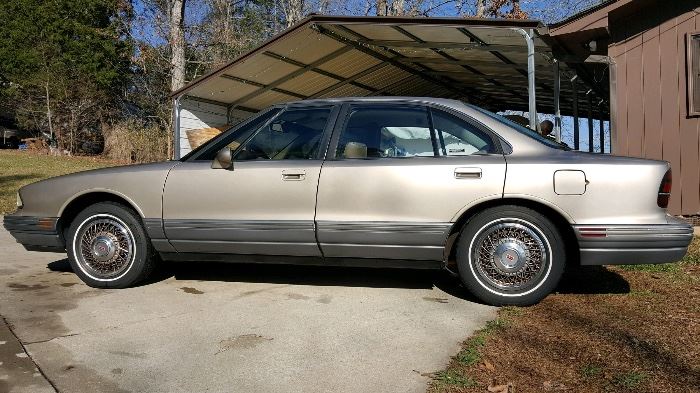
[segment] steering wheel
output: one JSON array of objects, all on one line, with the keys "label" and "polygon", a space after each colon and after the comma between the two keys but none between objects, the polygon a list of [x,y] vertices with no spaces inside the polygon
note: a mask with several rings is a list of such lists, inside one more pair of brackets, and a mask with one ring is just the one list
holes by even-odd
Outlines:
[{"label": "steering wheel", "polygon": [[251,144],[244,147],[244,150],[246,154],[246,158],[249,159],[260,159],[258,158],[270,159],[270,157],[260,148],[256,146]]}]

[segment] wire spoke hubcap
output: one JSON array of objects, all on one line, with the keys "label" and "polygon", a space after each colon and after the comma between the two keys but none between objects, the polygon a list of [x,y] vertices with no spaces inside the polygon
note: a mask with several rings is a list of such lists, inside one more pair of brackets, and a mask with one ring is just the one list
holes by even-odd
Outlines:
[{"label": "wire spoke hubcap", "polygon": [[85,273],[98,279],[107,279],[118,277],[128,269],[133,259],[134,238],[131,232],[121,220],[108,216],[101,216],[83,223],[76,236],[78,249],[77,256],[78,261]]},{"label": "wire spoke hubcap", "polygon": [[485,227],[478,233],[471,251],[471,262],[478,273],[489,285],[506,292],[519,292],[537,284],[550,263],[548,242],[545,236],[537,229],[524,221],[506,219]]}]

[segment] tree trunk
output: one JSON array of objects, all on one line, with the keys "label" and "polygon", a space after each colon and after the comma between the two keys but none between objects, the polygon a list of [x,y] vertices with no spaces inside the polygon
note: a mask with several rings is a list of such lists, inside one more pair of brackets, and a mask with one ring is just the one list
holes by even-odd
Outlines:
[{"label": "tree trunk", "polygon": [[376,3],[377,12],[377,16],[386,16],[387,14],[387,0],[377,0]]},{"label": "tree trunk", "polygon": [[485,17],[486,10],[486,6],[485,1],[487,0],[477,0],[476,3],[476,12],[475,16],[479,18],[481,18]]},{"label": "tree trunk", "polygon": [[50,103],[49,86],[48,80],[45,84],[45,89],[46,107],[47,117],[49,130],[51,139],[50,143],[53,143],[54,137],[54,132],[52,123],[52,119]]},{"label": "tree trunk", "polygon": [[405,15],[405,0],[393,0],[391,6],[390,15],[395,16],[400,16]]},{"label": "tree trunk", "polygon": [[305,4],[305,0],[288,0],[286,9],[285,10],[286,27],[288,28],[295,24],[303,18]]},{"label": "tree trunk", "polygon": [[185,56],[184,18],[185,4],[186,0],[171,0],[169,10],[169,23],[171,58],[171,91],[176,91],[185,85],[185,65],[186,61]]}]

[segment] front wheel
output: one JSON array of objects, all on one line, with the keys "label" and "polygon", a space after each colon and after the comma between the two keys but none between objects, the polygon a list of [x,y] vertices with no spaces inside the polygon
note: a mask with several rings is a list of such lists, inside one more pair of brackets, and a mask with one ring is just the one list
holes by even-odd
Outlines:
[{"label": "front wheel", "polygon": [[66,243],[70,263],[75,273],[89,286],[109,288],[125,288],[141,282],[150,275],[155,265],[155,254],[138,215],[132,210],[120,204],[111,202],[105,202],[91,205],[77,215],[68,229],[66,236]]},{"label": "front wheel", "polygon": [[461,279],[470,292],[483,301],[492,305],[517,305],[522,306],[535,304],[549,294],[557,285],[563,273],[565,262],[564,242],[555,225],[546,217],[534,210],[518,206],[502,206],[488,209],[479,213],[468,222],[460,236],[457,247],[457,260]]}]

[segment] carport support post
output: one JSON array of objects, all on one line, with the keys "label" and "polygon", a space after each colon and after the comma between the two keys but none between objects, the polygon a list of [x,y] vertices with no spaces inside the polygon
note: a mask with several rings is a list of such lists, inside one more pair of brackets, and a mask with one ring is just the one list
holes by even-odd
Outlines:
[{"label": "carport support post", "polygon": [[553,65],[554,69],[554,111],[555,109],[554,117],[554,128],[555,138],[558,143],[562,142],[561,141],[561,123],[560,100],[560,68],[558,60],[554,59]]},{"label": "carport support post", "polygon": [[604,128],[603,111],[602,107],[599,106],[599,130],[600,148],[600,152],[601,154],[605,153],[605,137]]},{"label": "carport support post", "polygon": [[534,130],[538,130],[536,103],[535,71],[535,60],[534,31],[533,29],[526,30],[519,29],[524,36],[527,44],[528,58],[528,100],[529,120],[530,128]]},{"label": "carport support post", "polygon": [[593,124],[594,126],[593,117],[593,110],[592,95],[592,91],[588,91],[587,95],[588,103],[588,132],[589,144],[588,151],[593,153],[594,149],[594,135]]},{"label": "carport support post", "polygon": [[513,29],[525,37],[527,45],[528,59],[528,101],[529,121],[529,125],[531,129],[539,131],[539,126],[537,120],[535,77],[535,49],[534,40],[535,34],[534,29],[525,30],[520,28]]},{"label": "carport support post", "polygon": [[180,96],[173,99],[173,125],[174,131],[173,135],[174,139],[173,144],[173,158],[176,160],[180,159],[180,100]]},{"label": "carport support post", "polygon": [[579,140],[580,134],[579,125],[578,102],[577,79],[577,74],[571,80],[572,84],[573,96],[573,101],[574,133],[574,150],[579,150]]}]

